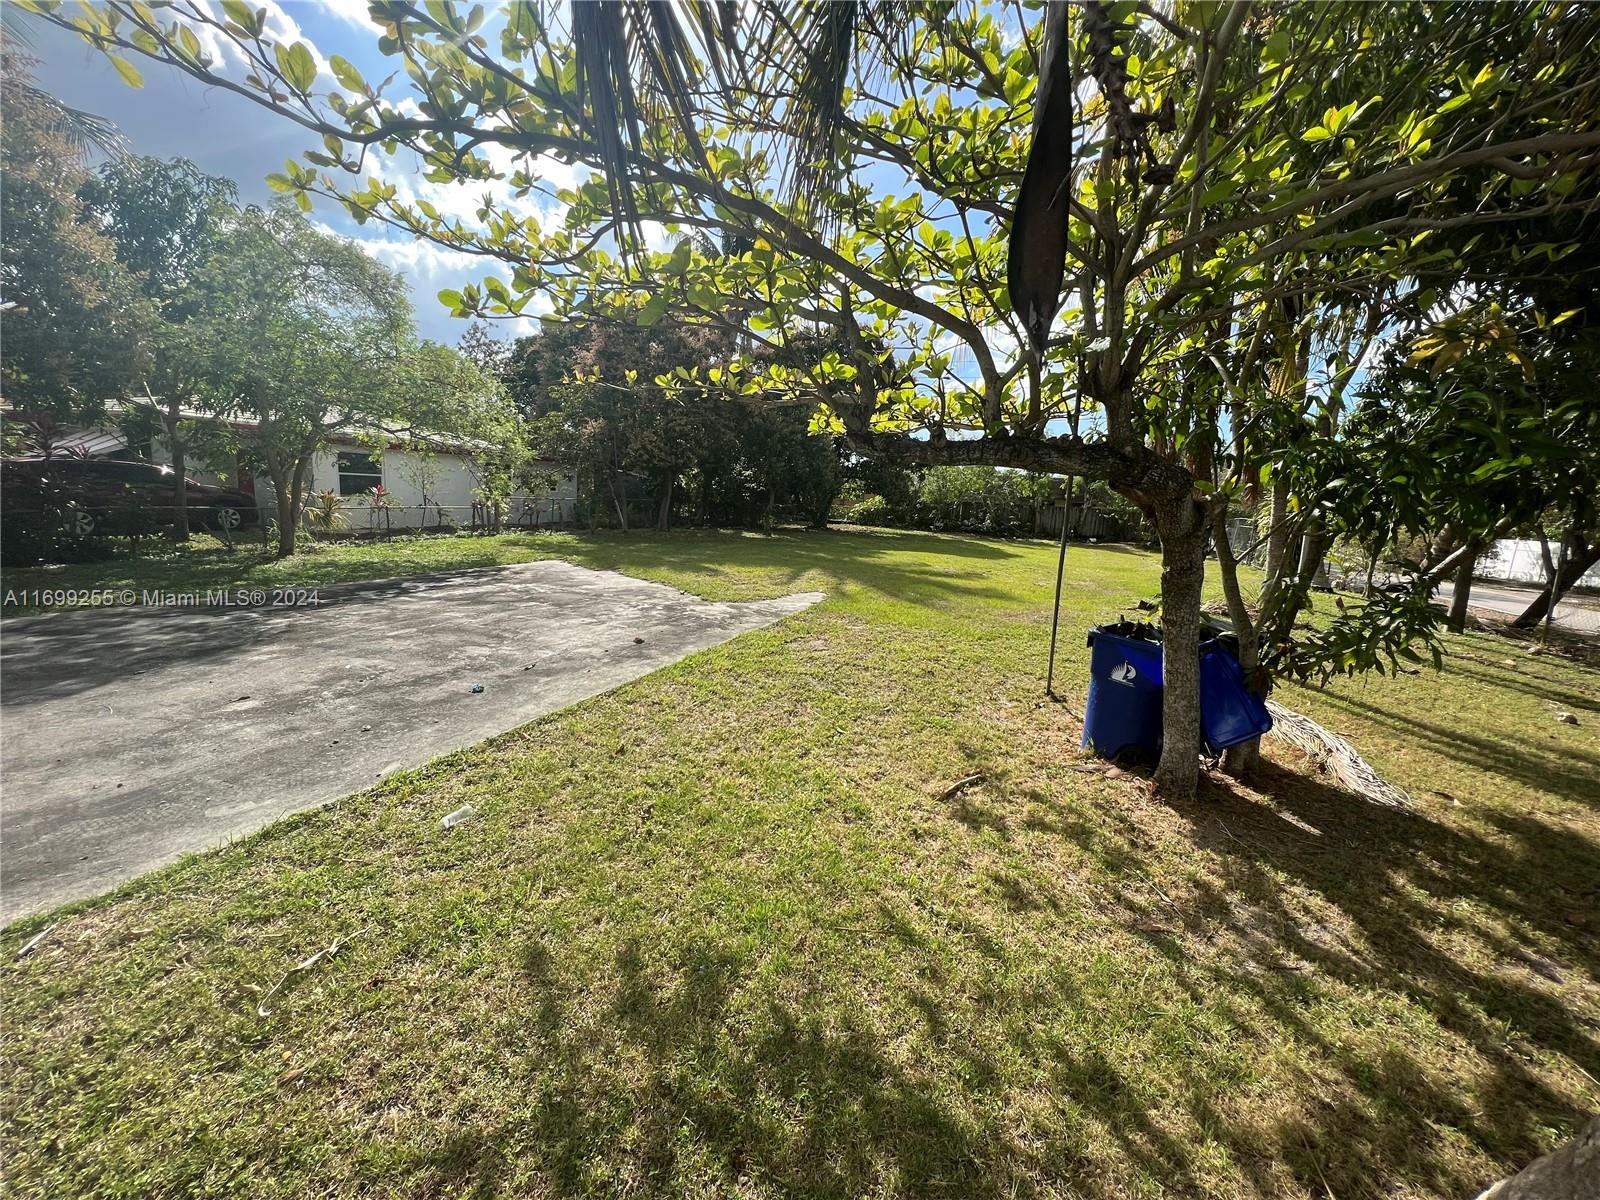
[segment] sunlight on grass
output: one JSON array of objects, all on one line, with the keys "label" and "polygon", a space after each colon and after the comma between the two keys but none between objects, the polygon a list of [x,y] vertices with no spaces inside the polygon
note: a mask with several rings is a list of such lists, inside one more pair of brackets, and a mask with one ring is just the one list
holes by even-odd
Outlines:
[{"label": "sunlight on grass", "polygon": [[[328,808],[134,882],[107,899],[18,923],[4,934],[7,1169],[12,1195],[789,1196],[1462,1196],[1549,1147],[1600,1104],[1594,891],[1600,859],[1600,671],[1478,635],[1454,639],[1448,670],[1282,696],[1342,732],[1419,802],[1414,814],[1377,810],[1281,763],[1248,790],[1214,779],[1188,807],[1155,802],[1140,779],[1090,771],[1077,749],[1088,627],[1156,590],[1155,558],[1113,546],[1069,551],[1061,668],[1069,703],[1041,699],[1054,547],[918,533],[514,535],[329,547],[283,565],[198,551],[177,558],[183,580],[317,582],[554,557],[658,580],[719,601],[822,589],[821,606]],[[259,1017],[260,997],[297,962],[343,937],[348,946],[284,988]],[[438,818],[467,802],[482,815],[447,833]],[[976,772],[984,785],[942,801],[949,782]],[[25,959],[15,949],[54,921],[60,927]],[[1581,714],[1578,728],[1553,722],[1554,706]]]}]

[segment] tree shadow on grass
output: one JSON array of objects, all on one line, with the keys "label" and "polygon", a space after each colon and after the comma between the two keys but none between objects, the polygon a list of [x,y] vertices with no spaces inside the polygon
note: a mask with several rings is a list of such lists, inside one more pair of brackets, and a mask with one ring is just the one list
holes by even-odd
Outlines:
[{"label": "tree shadow on grass", "polygon": [[1452,728],[1424,721],[1348,696],[1329,691],[1321,693],[1322,700],[1359,718],[1389,728],[1405,738],[1443,749],[1450,757],[1477,770],[1530,786],[1560,797],[1600,808],[1600,757],[1566,743],[1551,747],[1506,733],[1496,738],[1470,734],[1458,727]]},{"label": "tree shadow on grass", "polygon": [[[829,594],[860,588],[911,602],[961,598],[1003,600],[1013,593],[985,582],[992,568],[1005,567],[1031,550],[1025,544],[1007,545],[964,536],[883,531],[820,531],[784,529],[767,536],[701,529],[667,534],[587,535],[565,556],[588,566],[634,572],[651,569],[718,577],[733,569],[756,567],[775,574],[781,590],[793,590],[804,577],[821,577]],[[948,559],[963,565],[944,567],[928,560]]]},{"label": "tree shadow on grass", "polygon": [[1547,679],[1529,677],[1515,673],[1509,668],[1501,668],[1498,672],[1472,669],[1457,656],[1447,660],[1447,669],[1451,675],[1468,678],[1491,687],[1516,691],[1561,708],[1600,713],[1600,693],[1579,692],[1573,685],[1563,685]]},{"label": "tree shadow on grass", "polygon": [[[1574,924],[1560,885],[1599,886],[1600,846],[1526,814],[1496,820],[1497,836],[1449,826],[1422,813],[1377,808],[1321,781],[1267,766],[1250,789],[1213,779],[1194,804],[1152,807],[1211,864],[1168,899],[1151,882],[1154,846],[1115,810],[1117,794],[1136,802],[1130,785],[1070,796],[1032,784],[970,798],[985,814],[947,813],[961,835],[1025,849],[983,878],[990,899],[967,909],[937,896],[882,895],[866,902],[862,937],[887,948],[912,981],[890,996],[872,967],[851,967],[864,986],[859,998],[802,970],[762,977],[750,950],[699,932],[623,937],[596,970],[531,933],[517,951],[519,985],[487,1039],[511,1094],[533,1098],[497,1123],[478,1113],[404,1165],[426,1194],[898,1196],[902,1197],[1127,1196],[1133,1175],[1177,1195],[1469,1196],[1490,1181],[1484,1160],[1513,1170],[1584,1120],[1582,1097],[1552,1083],[1552,1061],[1593,1073],[1600,1060],[1600,1025],[1569,999],[1600,955],[1592,925]],[[1107,996],[1069,959],[1013,983],[1028,955],[1010,937],[1077,919],[1082,904],[1059,905],[1068,880],[1033,869],[1028,840],[1076,843],[1105,864],[1090,917],[1128,949],[1127,971],[1157,963],[1163,997],[1215,1018],[1236,1048],[1294,1062],[1282,1097],[1238,1111],[1223,1051],[1207,1045],[1155,1061],[1052,1022],[1049,1013],[1093,1011]],[[1033,1078],[1054,1121],[1044,1138],[1019,1129],[1011,1104]],[[965,997],[987,1004],[997,988],[977,1038]],[[1538,974],[1541,961],[1564,973],[1567,985]],[[1217,1162],[1227,1163],[1227,1191],[1218,1192]],[[1005,806],[1026,800],[1026,819]]]},{"label": "tree shadow on grass", "polygon": [[[921,1078],[887,1056],[882,1035],[862,1016],[812,1010],[804,993],[784,1002],[767,996],[755,1012],[736,1000],[747,982],[744,959],[708,941],[689,941],[663,955],[628,939],[615,954],[615,991],[599,1019],[600,1044],[582,1020],[597,996],[563,980],[541,942],[523,951],[527,991],[508,1025],[527,1019],[540,1034],[538,1051],[520,1066],[539,1103],[527,1117],[455,1131],[409,1165],[440,1193],[486,1197],[526,1189],[531,1177],[555,1195],[680,1195],[691,1187],[707,1194],[740,1194],[756,1183],[764,1194],[848,1198],[871,1193],[876,1181],[893,1180],[896,1195],[983,1199],[1026,1194],[1025,1182],[1006,1170],[1005,1149],[965,1122]],[[627,1060],[627,1086],[619,1087],[607,1057]]]},{"label": "tree shadow on grass", "polygon": [[[1180,1195],[1203,1191],[1201,1138],[1217,1144],[1255,1192],[1379,1197],[1407,1187],[1442,1196],[1472,1195],[1492,1181],[1484,1158],[1510,1172],[1550,1148],[1553,1131],[1574,1132],[1600,1099],[1600,1025],[1593,982],[1600,969],[1600,844],[1576,830],[1529,813],[1487,809],[1483,832],[1416,812],[1377,807],[1318,778],[1266,764],[1248,788],[1214,776],[1193,803],[1158,806],[1182,822],[1176,832],[1206,854],[1206,867],[1171,888],[1176,904],[1151,877],[1163,868],[1131,790],[1009,787],[1004,765],[974,755],[965,769],[990,775],[990,786],[946,812],[976,836],[992,832],[1037,866],[1047,861],[1038,837],[1074,844],[1097,869],[1092,911],[1159,954],[1196,1009],[1221,1015],[1239,1043],[1265,1055],[1284,1045],[1309,1077],[1282,1098],[1281,1115],[1243,1127],[1227,1115],[1227,1082],[1206,1054],[1178,1061],[1166,1083],[1181,1099],[1188,1121],[1153,1114],[1134,1080],[1097,1048],[1054,1040],[1054,1091],[1110,1133],[1127,1159]],[[1497,755],[1498,770],[1557,791],[1586,779],[1584,762],[1559,764],[1514,747],[1468,738],[1469,755]],[[994,877],[1002,902],[1054,921],[1056,875],[1024,865]],[[1054,1000],[1071,1007],[1095,1002],[1070,973],[1056,972]],[[1019,1054],[1039,1049],[1039,1042],[1017,1042]]]},{"label": "tree shadow on grass", "polygon": [[[1527,1066],[1527,1043],[1590,1074],[1600,1062],[1600,1024],[1569,1006],[1584,985],[1576,973],[1600,961],[1600,940],[1553,884],[1562,878],[1600,883],[1600,848],[1581,835],[1526,816],[1501,821],[1504,843],[1446,826],[1420,813],[1378,808],[1316,779],[1267,766],[1255,782],[1266,799],[1215,780],[1199,803],[1174,810],[1190,823],[1193,839],[1223,863],[1223,883],[1198,886],[1184,941],[1200,933],[1223,949],[1217,955],[1188,955],[1176,939],[1149,939],[1188,980],[1197,1000],[1225,995],[1248,999],[1274,1026],[1266,1030],[1240,1007],[1235,1016],[1247,1036],[1291,1036],[1343,1081],[1316,1101],[1317,1118],[1285,1118],[1266,1149],[1282,1162],[1315,1167],[1301,1182],[1340,1195],[1384,1194],[1405,1182],[1450,1194],[1471,1194],[1489,1180],[1459,1177],[1446,1156],[1417,1155],[1416,1146],[1437,1143],[1440,1130],[1453,1130],[1509,1169],[1544,1152],[1549,1129],[1575,1130],[1587,1114],[1573,1096],[1556,1091]],[[1479,1078],[1447,1078],[1412,1054],[1399,1038],[1373,1056],[1327,1036],[1307,1015],[1312,989],[1327,980],[1379,999],[1403,996],[1476,1059]],[[1320,927],[1285,901],[1284,877],[1329,902],[1349,922],[1350,934]]]}]

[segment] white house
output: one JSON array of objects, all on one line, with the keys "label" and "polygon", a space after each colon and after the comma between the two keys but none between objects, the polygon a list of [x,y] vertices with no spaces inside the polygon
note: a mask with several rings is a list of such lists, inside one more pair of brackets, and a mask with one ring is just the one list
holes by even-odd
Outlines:
[{"label": "white house", "polygon": [[[393,527],[469,526],[474,523],[480,485],[479,454],[472,446],[458,442],[435,442],[427,450],[396,441],[378,450],[362,440],[335,437],[327,447],[313,454],[304,488],[308,508],[317,492],[332,491],[340,496],[345,517],[351,529]],[[505,519],[510,525],[532,527],[565,525],[576,522],[577,478],[570,466],[543,460],[534,462],[527,472],[535,486],[513,493]],[[252,482],[266,518],[273,519],[276,501],[270,479],[258,474]],[[373,491],[380,486],[389,503],[387,509],[373,504]]]},{"label": "white house", "polygon": [[[351,530],[453,526],[469,527],[485,517],[479,503],[481,446],[447,435],[429,436],[415,443],[395,439],[375,449],[371,439],[336,435],[311,458],[304,489],[306,507],[312,507],[317,492],[332,491],[340,497],[344,521]],[[513,527],[544,527],[575,524],[578,490],[575,470],[564,464],[540,459],[525,472],[531,486],[512,494],[504,520]],[[270,477],[247,468],[248,450],[225,462],[206,461],[191,451],[186,464],[189,476],[203,482],[219,482],[256,496],[264,523],[276,519],[276,498]],[[146,441],[131,443],[126,431],[116,427],[78,432],[64,444],[94,457],[137,459],[171,465],[170,447],[159,431]],[[239,439],[248,444],[255,423],[241,418],[222,421],[243,436]],[[381,487],[388,506],[374,505],[374,489]],[[215,422],[216,418],[196,413],[195,418]]]}]

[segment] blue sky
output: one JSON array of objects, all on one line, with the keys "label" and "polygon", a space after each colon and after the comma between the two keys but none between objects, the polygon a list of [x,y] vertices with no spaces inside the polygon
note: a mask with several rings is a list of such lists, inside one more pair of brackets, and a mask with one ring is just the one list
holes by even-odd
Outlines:
[{"label": "blue sky", "polygon": [[[203,86],[179,72],[130,55],[144,77],[143,89],[130,88],[104,56],[65,32],[18,13],[33,35],[40,84],[69,104],[114,119],[136,152],[163,158],[186,156],[207,172],[235,180],[244,202],[265,203],[275,198],[264,179],[309,148],[320,148],[320,139],[291,122],[225,90]],[[510,272],[483,258],[454,252],[376,225],[358,226],[339,205],[322,200],[311,217],[326,229],[360,241],[378,260],[401,272],[410,282],[419,327],[425,336],[454,344],[467,322],[448,316],[436,293],[496,272],[509,282]],[[268,39],[287,43],[303,37],[316,48],[325,76],[318,91],[335,87],[325,61],[336,54],[346,57],[372,81],[396,71],[396,61],[377,52],[379,29],[368,21],[366,0],[250,0],[266,7]],[[407,151],[400,159],[370,161],[404,199],[427,199],[445,214],[461,216],[469,227],[477,225],[476,209],[485,190],[496,191],[501,203],[525,212],[534,204],[545,227],[559,219],[560,206],[547,196],[516,200],[502,184],[431,184],[421,177]],[[543,159],[540,171],[550,189],[568,186],[588,171]],[[907,182],[889,168],[869,163],[862,173],[891,192],[904,193]],[[533,331],[541,306],[536,299],[525,319],[496,323],[503,337]],[[966,379],[977,376],[969,352],[950,341],[957,354],[956,374]],[[991,342],[1002,358],[1015,349],[1015,339],[997,325]],[[225,66],[232,65],[220,39],[206,48]],[[490,147],[490,159],[509,172],[510,156]],[[951,216],[934,214],[935,221],[960,234]],[[395,99],[409,94],[403,80],[388,92]],[[647,240],[668,240],[664,230],[646,229]]]},{"label": "blue sky", "polygon": [[[186,156],[208,173],[234,179],[244,202],[265,203],[274,198],[264,178],[319,142],[311,133],[225,90],[202,86],[178,72],[140,58],[137,64],[144,77],[143,89],[129,88],[106,58],[76,38],[17,12],[7,15],[25,26],[33,42],[39,85],[68,104],[111,118],[123,130],[135,152],[163,158]],[[359,239],[374,257],[404,274],[411,284],[419,328],[424,336],[454,344],[468,323],[451,317],[435,298],[438,290],[482,278],[488,269],[483,260],[355,224],[341,208],[324,200],[314,210],[311,218],[334,232]],[[267,0],[269,30],[282,34],[293,27],[325,57],[340,53],[373,78],[383,78],[395,65],[377,52],[377,30],[366,21],[366,0]],[[474,207],[485,186],[430,185],[416,175],[410,162],[394,160],[382,165],[384,177],[445,209]],[[528,330],[533,323],[527,320],[499,329],[504,336]]]},{"label": "blue sky", "polygon": [[[104,56],[65,32],[14,11],[6,15],[28,27],[39,62],[39,84],[67,103],[107,117],[118,123],[136,152],[162,157],[187,156],[207,172],[235,180],[244,202],[265,203],[275,198],[264,178],[320,142],[314,135],[226,90],[203,86],[179,72],[140,58],[145,87],[131,89]],[[423,335],[453,345],[468,323],[450,316],[436,298],[438,291],[481,279],[496,266],[487,259],[455,252],[374,225],[358,226],[339,205],[322,200],[311,217],[327,230],[358,240],[375,258],[403,274],[410,283],[419,328]],[[378,29],[368,21],[366,0],[251,0],[267,9],[267,35],[278,42],[304,38],[316,47],[326,77],[319,91],[334,87],[325,60],[336,53],[350,59],[369,79],[380,79],[395,70],[395,61],[377,52]],[[559,219],[559,206],[547,198],[514,199],[504,184],[431,184],[421,177],[407,151],[399,159],[368,161],[406,199],[426,199],[447,215],[459,215],[472,227],[481,195],[493,190],[502,204],[525,211],[535,203],[543,226]],[[570,186],[579,170],[546,159],[542,172],[550,187]],[[1015,339],[998,325],[989,331],[991,347],[1003,361],[1015,351]],[[532,331],[537,321],[529,317],[497,323],[502,337]],[[969,353],[960,353],[955,374],[970,381],[977,373]],[[903,179],[883,179],[889,191],[904,191]],[[868,176],[888,175],[887,168],[869,166]],[[219,46],[212,51],[224,63],[230,62]],[[509,281],[510,268],[492,270]],[[507,156],[495,165],[510,170]],[[949,349],[958,349],[953,338],[945,337]]]}]

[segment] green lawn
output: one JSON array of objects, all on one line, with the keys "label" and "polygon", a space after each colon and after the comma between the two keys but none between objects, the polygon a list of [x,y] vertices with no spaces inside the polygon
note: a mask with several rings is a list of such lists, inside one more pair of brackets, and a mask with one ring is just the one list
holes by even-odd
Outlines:
[{"label": "green lawn", "polygon": [[[1414,814],[1377,809],[1283,764],[1246,789],[1213,779],[1193,805],[1158,803],[1137,774],[1105,775],[1077,753],[1086,626],[1155,591],[1155,559],[1115,547],[1070,550],[1062,663],[1071,704],[1040,703],[1054,548],[929,534],[828,533],[458,538],[324,551],[289,566],[189,555],[183,573],[213,581],[311,581],[554,556],[660,580],[718,600],[825,590],[818,608],[333,806],[137,881],[104,900],[18,923],[3,934],[5,1162],[11,1196],[540,1197],[1464,1196],[1563,1139],[1600,1100],[1600,671],[1481,634],[1454,639],[1448,669],[1281,697],[1345,734],[1420,802]],[[257,1006],[289,968],[339,938],[341,949]],[[446,833],[438,818],[468,801],[483,815]],[[948,784],[976,772],[985,783],[946,801]],[[25,959],[17,947],[54,921],[60,925]]]},{"label": "green lawn", "polygon": [[398,536],[391,541],[357,539],[329,540],[319,543],[303,536],[301,552],[281,561],[258,543],[241,543],[231,549],[208,534],[198,534],[188,543],[174,546],[152,538],[137,555],[123,551],[109,561],[4,570],[1,594],[14,593],[3,609],[5,616],[40,611],[31,601],[35,591],[146,589],[182,591],[221,588],[328,585],[438,571],[487,567],[562,554],[574,543],[570,537],[555,534],[455,535]]}]

